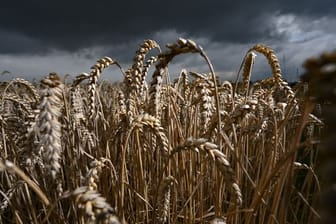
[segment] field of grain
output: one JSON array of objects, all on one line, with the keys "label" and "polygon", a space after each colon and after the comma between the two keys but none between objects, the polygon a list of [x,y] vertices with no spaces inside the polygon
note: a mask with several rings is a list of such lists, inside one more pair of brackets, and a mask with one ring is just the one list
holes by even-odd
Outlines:
[{"label": "field of grain", "polygon": [[[176,43],[167,45],[164,50],[153,40],[144,41],[135,54],[132,66],[126,70],[115,60],[109,57],[100,58],[89,72],[80,74],[73,80],[66,82],[55,73],[50,73],[37,86],[19,77],[1,85],[0,125],[0,223],[216,223],[252,224],[263,223],[317,223],[321,221],[320,199],[322,183],[321,179],[320,140],[325,128],[323,116],[329,117],[332,125],[335,78],[330,74],[335,74],[335,67],[325,70],[324,65],[335,65],[335,55],[330,54],[306,62],[306,73],[301,81],[291,87],[282,77],[279,61],[271,48],[258,44],[248,50],[238,73],[236,83],[218,79],[205,51],[193,41],[180,38]],[[167,67],[176,56],[188,53],[200,54],[209,68],[209,73],[182,70],[177,79],[172,80]],[[250,81],[256,55],[267,58],[273,75],[256,83]],[[98,81],[100,76],[108,66],[118,66],[125,79],[122,83],[115,84]],[[153,71],[151,76],[147,77],[148,71]],[[327,207],[323,212],[329,215]],[[333,137],[331,128],[329,138]],[[330,178],[325,185],[334,180]]]}]

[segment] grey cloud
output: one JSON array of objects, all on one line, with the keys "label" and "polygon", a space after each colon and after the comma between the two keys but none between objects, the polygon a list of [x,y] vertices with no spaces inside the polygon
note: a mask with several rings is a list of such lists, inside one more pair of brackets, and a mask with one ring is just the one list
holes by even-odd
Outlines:
[{"label": "grey cloud", "polygon": [[[0,60],[1,70],[4,71],[6,70],[11,72],[11,74],[4,76],[0,76],[0,81],[7,81],[14,78],[19,77],[27,79],[35,79],[39,80],[43,77],[47,75],[51,72],[55,72],[62,76],[69,74],[73,78],[77,75],[83,72],[90,73],[90,68],[96,61],[99,57],[98,56],[93,59],[82,56],[80,52],[72,54],[70,54],[67,52],[52,52],[47,57],[44,55],[34,55],[27,57],[24,55],[0,55]],[[117,68],[112,66],[111,68],[106,69],[102,75],[103,79],[113,80],[114,81],[122,79],[122,75]],[[129,64],[125,64],[126,68]]]}]

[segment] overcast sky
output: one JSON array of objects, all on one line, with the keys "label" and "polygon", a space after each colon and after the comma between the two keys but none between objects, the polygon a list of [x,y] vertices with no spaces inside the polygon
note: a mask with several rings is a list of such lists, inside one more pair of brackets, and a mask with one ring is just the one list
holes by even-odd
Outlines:
[{"label": "overcast sky", "polygon": [[[0,72],[9,71],[12,75],[2,74],[1,80],[18,77],[39,79],[51,72],[74,75],[84,72],[89,72],[91,66],[101,57],[108,56],[118,61],[127,69],[139,44],[146,39],[156,40],[164,51],[165,44],[174,42],[180,37],[192,39],[204,48],[214,65],[216,73],[224,80],[232,80],[235,76],[246,51],[256,43],[265,43],[274,49],[281,62],[284,75],[289,81],[295,80],[302,71],[301,66],[306,57],[316,56],[325,51],[336,49],[336,0],[310,0],[302,1],[284,0],[280,1],[252,0],[244,2],[236,0],[206,0],[134,1],[121,0],[81,1],[58,0],[54,1],[38,0],[2,1],[0,9]],[[170,66],[169,70],[172,75],[177,74],[182,67],[191,71],[208,72],[208,68],[202,59],[196,55],[179,56]],[[258,55],[253,75],[256,80],[269,75],[271,71],[262,55]],[[113,77],[113,81],[123,79],[117,69],[111,68],[103,74],[103,78]]]}]

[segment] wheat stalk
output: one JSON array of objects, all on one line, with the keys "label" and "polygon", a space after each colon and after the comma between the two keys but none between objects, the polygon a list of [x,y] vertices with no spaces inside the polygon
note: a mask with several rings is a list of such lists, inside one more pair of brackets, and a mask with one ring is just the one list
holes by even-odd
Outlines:
[{"label": "wheat stalk", "polygon": [[50,205],[50,202],[46,196],[37,184],[33,181],[19,168],[13,163],[11,161],[5,160],[7,161],[1,161],[0,159],[0,171],[2,172],[6,170],[8,170],[8,171],[16,174],[25,182],[32,188],[46,206]]},{"label": "wheat stalk", "polygon": [[224,177],[226,183],[232,187],[235,193],[236,197],[236,201],[237,205],[241,205],[242,203],[242,194],[238,184],[235,176],[234,171],[231,166],[224,153],[220,151],[218,146],[215,144],[207,141],[207,139],[201,138],[198,139],[188,138],[184,144],[179,146],[171,152],[170,156],[171,158],[174,154],[183,150],[192,150],[196,152],[201,152],[205,153],[215,162],[217,167],[222,173]]}]

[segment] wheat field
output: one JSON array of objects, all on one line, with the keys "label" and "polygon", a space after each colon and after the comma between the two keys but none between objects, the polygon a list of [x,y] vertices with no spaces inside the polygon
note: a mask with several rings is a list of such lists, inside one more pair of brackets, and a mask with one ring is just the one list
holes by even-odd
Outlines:
[{"label": "wheat field", "polygon": [[[327,116],[332,124],[333,98],[334,71],[326,70],[322,67],[328,64],[335,65],[336,54],[324,55],[306,62],[306,74],[295,86],[291,86],[283,79],[279,61],[271,47],[259,44],[248,50],[234,82],[219,80],[205,51],[195,42],[181,38],[176,43],[167,45],[164,51],[154,40],[146,40],[137,48],[131,67],[125,70],[116,60],[109,57],[100,58],[88,71],[67,82],[55,73],[51,73],[36,85],[19,77],[1,85],[0,125],[0,223],[214,223],[253,224],[262,223],[320,223],[322,215],[333,216],[330,206],[321,207],[321,188],[328,188],[333,180],[321,181],[321,141]],[[199,54],[210,69],[207,73],[183,70],[172,80],[168,70],[169,63],[179,54]],[[272,76],[260,81],[251,82],[256,54],[266,58],[272,71]],[[120,83],[100,82],[99,78],[108,66],[117,66],[125,79]],[[329,129],[329,140],[334,136]],[[152,70],[152,76],[147,75]]]}]

